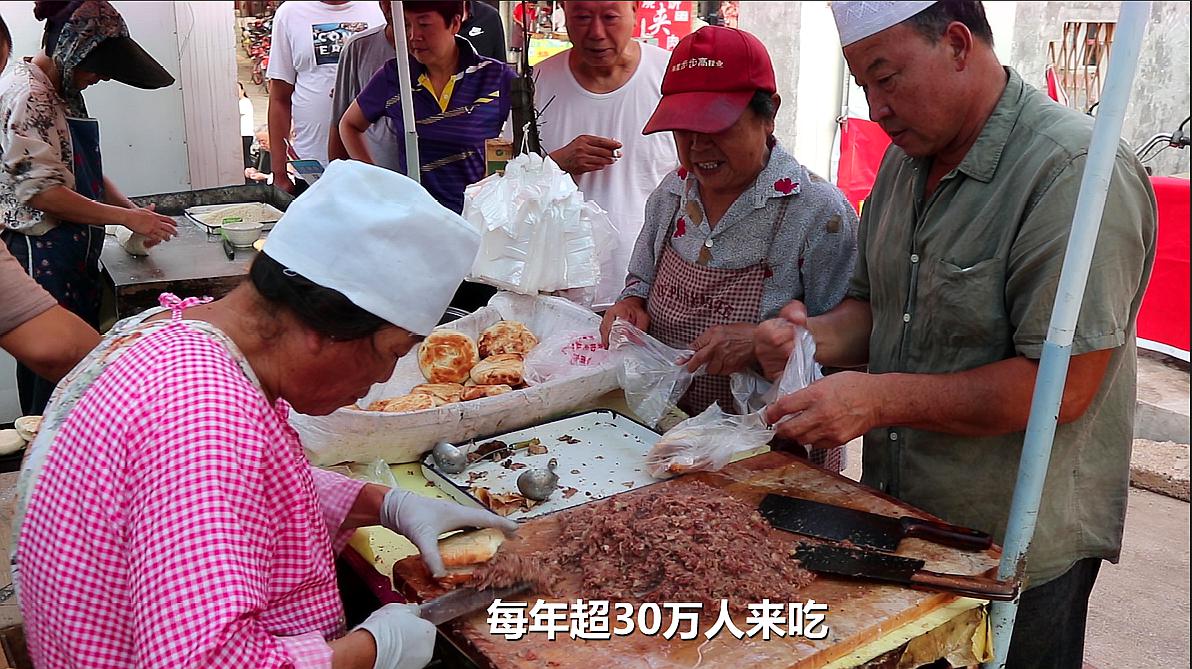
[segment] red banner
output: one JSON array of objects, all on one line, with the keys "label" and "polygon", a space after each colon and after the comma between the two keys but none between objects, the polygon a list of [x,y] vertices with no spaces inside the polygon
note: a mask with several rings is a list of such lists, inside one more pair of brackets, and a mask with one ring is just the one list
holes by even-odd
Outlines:
[{"label": "red banner", "polygon": [[874,122],[859,118],[849,117],[842,126],[840,156],[837,175],[837,185],[857,210],[861,210],[861,202],[869,196],[881,161],[890,142],[888,135]]},{"label": "red banner", "polygon": [[639,2],[633,37],[671,51],[682,38],[691,32],[693,4],[690,0],[677,1]]},{"label": "red banner", "polygon": [[1158,208],[1158,225],[1156,257],[1152,274],[1138,317],[1137,334],[1142,347],[1167,353],[1187,361],[1189,357],[1190,335],[1190,235],[1189,231],[1190,199],[1190,180],[1170,177],[1152,177]]}]

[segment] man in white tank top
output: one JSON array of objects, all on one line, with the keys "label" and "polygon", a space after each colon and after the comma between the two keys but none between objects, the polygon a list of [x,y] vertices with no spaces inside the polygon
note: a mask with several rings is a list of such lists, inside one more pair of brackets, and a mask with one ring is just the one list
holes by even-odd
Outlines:
[{"label": "man in white tank top", "polygon": [[615,302],[625,283],[629,259],[643,224],[645,201],[666,174],[679,166],[673,141],[666,132],[644,137],[641,132],[660,99],[661,81],[670,57],[666,50],[632,39],[637,2],[565,2],[566,28],[572,47],[535,66],[535,105],[540,113],[541,146],[561,168],[572,175],[584,196],[608,211],[620,242],[611,259],[601,266],[601,278],[592,307],[601,310]]}]

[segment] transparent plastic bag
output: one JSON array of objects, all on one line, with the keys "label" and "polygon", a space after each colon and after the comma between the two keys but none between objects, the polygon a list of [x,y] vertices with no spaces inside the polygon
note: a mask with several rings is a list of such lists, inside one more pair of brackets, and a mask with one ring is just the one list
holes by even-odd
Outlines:
[{"label": "transparent plastic bag", "polygon": [[492,175],[466,188],[462,216],[481,233],[481,246],[470,272],[470,279],[522,294],[535,294],[596,287],[600,281],[602,265],[614,256],[618,242],[614,227],[605,211],[594,202],[585,200],[571,176],[564,172],[551,159],[526,152],[509,161],[503,175]]},{"label": "transparent plastic bag", "polygon": [[524,360],[524,380],[531,386],[541,384],[551,380],[562,379],[590,372],[595,368],[605,364],[611,356],[611,352],[602,344],[599,331],[594,329],[583,331],[575,330],[562,333],[546,338],[531,350]]},{"label": "transparent plastic bag", "polygon": [[732,374],[731,384],[738,415],[727,414],[715,403],[699,415],[681,422],[665,434],[647,455],[647,471],[656,478],[691,471],[715,471],[721,469],[737,454],[765,446],[774,436],[774,427],[766,424],[764,409],[779,397],[804,388],[822,377],[822,368],[814,361],[815,345],[810,333],[801,327],[792,325],[796,344],[778,383],[773,384],[753,372]]},{"label": "transparent plastic bag", "polygon": [[742,415],[727,414],[715,402],[699,415],[686,419],[664,434],[646,455],[646,470],[654,479],[694,471],[716,471],[727,465],[735,454],[752,450],[768,444],[774,435],[772,428],[767,425],[761,412]]},{"label": "transparent plastic bag", "polygon": [[693,373],[688,371],[683,363],[693,355],[694,351],[676,349],[662,343],[623,319],[617,318],[610,330],[608,347],[620,357],[621,364],[618,369],[618,380],[624,392],[628,406],[635,415],[648,425],[654,426],[670,408],[674,406],[688,389],[694,377],[704,373],[703,367]]},{"label": "transparent plastic bag", "polygon": [[792,324],[796,344],[779,381],[776,385],[752,371],[733,374],[730,380],[735,406],[739,413],[745,414],[760,411],[780,397],[804,388],[823,377],[821,366],[815,362],[815,343],[810,333],[803,327]]},{"label": "transparent plastic bag", "polygon": [[395,477],[388,462],[382,459],[377,459],[367,463],[352,463],[348,465],[348,475],[352,478],[359,480],[383,485],[392,488],[399,487]]}]

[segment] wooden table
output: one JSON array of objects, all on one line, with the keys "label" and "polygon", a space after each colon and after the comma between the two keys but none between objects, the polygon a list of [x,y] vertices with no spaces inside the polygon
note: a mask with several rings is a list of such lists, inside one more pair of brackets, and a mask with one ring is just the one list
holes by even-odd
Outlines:
[{"label": "wooden table", "polygon": [[[900,627],[954,607],[962,598],[946,594],[918,591],[902,587],[820,576],[802,592],[804,602],[811,600],[829,605],[826,622],[831,631],[824,639],[746,637],[742,640],[724,631],[708,640],[703,634],[717,619],[716,612],[702,612],[699,637],[686,641],[636,634],[604,640],[579,640],[563,636],[550,641],[544,633],[532,633],[514,641],[490,634],[485,611],[443,626],[439,629],[480,666],[498,669],[513,667],[612,667],[689,668],[693,666],[734,668],[826,667]],[[621,494],[628,496],[649,495],[662,488],[706,483],[755,506],[768,491],[789,494],[889,515],[927,515],[786,453],[771,452],[731,464],[720,472],[692,474]],[[899,554],[925,559],[930,570],[961,574],[985,574],[996,570],[999,553],[995,550],[971,553],[912,539],[901,542]],[[430,576],[416,555],[394,565],[394,585],[413,601],[422,601],[445,592]],[[554,545],[568,510],[523,522],[517,538],[505,548],[535,550]],[[792,547],[801,539],[796,535],[772,529],[775,537]],[[745,616],[735,616],[732,621],[743,631],[750,629]],[[539,597],[521,598],[533,607]]]},{"label": "wooden table", "polygon": [[101,257],[105,281],[106,297],[112,306],[105,313],[119,319],[156,306],[161,292],[173,292],[181,297],[194,296],[222,297],[243,280],[256,253],[252,248],[236,249],[235,260],[228,260],[218,236],[210,235],[199,225],[182,214],[184,210],[193,206],[245,202],[265,202],[285,211],[293,197],[269,186],[258,184],[162,194],[133,198],[138,205],[155,204],[159,212],[173,217],[178,226],[178,237],[152,248],[148,256],[130,256],[111,235],[106,238]]}]

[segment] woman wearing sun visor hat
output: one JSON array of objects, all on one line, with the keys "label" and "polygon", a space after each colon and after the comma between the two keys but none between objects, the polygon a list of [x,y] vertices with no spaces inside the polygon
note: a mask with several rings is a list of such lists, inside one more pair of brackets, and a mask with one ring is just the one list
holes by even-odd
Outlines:
[{"label": "woman wearing sun visor hat", "polygon": [[[753,346],[754,332],[761,321],[775,317],[788,302],[799,299],[814,313],[826,312],[842,300],[856,260],[856,214],[839,190],[802,166],[774,137],[775,116],[780,104],[770,57],[761,42],[749,33],[732,28],[705,27],[681,40],[673,51],[661,86],[662,98],[643,133],[672,131],[682,167],[665,178],[647,201],[644,226],[632,254],[626,286],[618,302],[604,315],[603,330],[606,334],[615,317],[625,318],[670,346],[696,351],[688,366],[692,371],[706,365],[707,375],[696,379],[679,406],[692,416],[716,401],[726,412],[734,409],[729,375],[757,367]],[[839,454],[815,453],[820,462],[839,469]]]},{"label": "woman wearing sun visor hat", "polygon": [[[3,217],[2,236],[8,248],[30,275],[64,306],[95,327],[99,326],[100,285],[99,260],[106,225],[121,225],[147,237],[150,246],[177,234],[173,220],[131,203],[104,174],[100,154],[98,121],[88,117],[81,91],[96,82],[112,79],[140,88],[155,89],[173,84],[173,78],[130,37],[123,19],[109,3],[96,1],[76,2],[34,2],[36,18],[46,21],[42,51],[30,59],[15,61],[0,79],[0,149],[0,213]],[[25,414],[41,414],[54,384],[36,376],[30,369],[18,367],[18,385]]]},{"label": "woman wearing sun visor hat", "polygon": [[470,526],[516,530],[516,523],[484,510],[344,477],[309,466],[299,437],[286,420],[291,410],[323,416],[360,399],[373,384],[391,378],[397,361],[434,328],[479,250],[480,233],[411,180],[389,170],[353,161],[333,161],[315,184],[292,203],[253,262],[247,280],[218,301],[162,295],[163,307],[123,320],[61,384],[24,462],[14,524],[13,574],[33,665],[40,667],[274,667],[416,669],[431,659],[436,629],[408,604],[388,604],[347,635],[332,553],[343,548],[356,527],[381,524],[413,541],[432,575],[446,573],[436,542],[441,533]]}]

